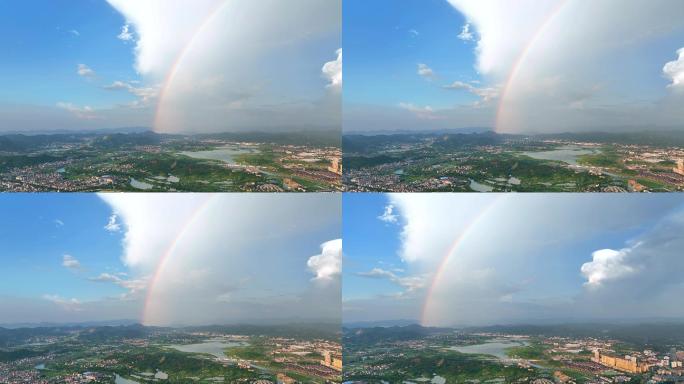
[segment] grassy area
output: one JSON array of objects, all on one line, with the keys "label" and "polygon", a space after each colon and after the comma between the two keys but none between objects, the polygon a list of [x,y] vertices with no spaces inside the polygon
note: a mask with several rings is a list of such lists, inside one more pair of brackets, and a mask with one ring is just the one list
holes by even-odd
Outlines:
[{"label": "grassy area", "polygon": [[256,361],[265,361],[270,360],[270,356],[271,350],[267,347],[263,345],[250,345],[248,346],[227,348],[225,351],[226,356],[232,358],[249,360]]},{"label": "grassy area", "polygon": [[507,355],[512,358],[518,358],[532,360],[538,360],[544,358],[545,353],[545,349],[543,345],[538,343],[532,343],[531,345],[515,347],[508,348],[506,351]]},{"label": "grassy area", "polygon": [[591,166],[603,167],[620,168],[622,167],[621,159],[618,153],[610,149],[604,148],[600,153],[583,155],[578,158],[577,162],[582,165]]},{"label": "grassy area", "polygon": [[370,379],[374,381],[384,380],[392,383],[421,378],[431,378],[436,374],[446,379],[448,383],[463,383],[467,381],[476,379],[482,381],[502,378],[507,382],[514,382],[529,376],[531,371],[515,366],[506,366],[490,359],[492,357],[467,354],[463,354],[456,352],[432,351],[422,351],[422,352],[399,357],[392,357],[385,360],[373,362],[374,365],[389,364],[389,369],[382,375],[358,375],[351,377],[345,377],[346,381]]}]

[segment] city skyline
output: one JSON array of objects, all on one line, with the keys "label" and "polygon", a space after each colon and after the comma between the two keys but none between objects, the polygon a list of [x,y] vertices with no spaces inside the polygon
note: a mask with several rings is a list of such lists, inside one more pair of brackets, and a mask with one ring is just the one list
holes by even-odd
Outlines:
[{"label": "city skyline", "polygon": [[5,247],[0,282],[0,324],[76,323],[134,320],[146,325],[190,325],[231,324],[259,320],[268,323],[280,323],[293,321],[339,321],[341,251],[339,197],[332,195],[313,196],[305,199],[300,196],[208,194],[165,195],[161,194],[79,194],[65,195],[7,195],[0,199],[0,209],[5,213],[0,236]]},{"label": "city skyline", "polygon": [[605,1],[598,4],[567,0],[524,1],[513,4],[505,1],[478,2],[455,0],[405,1],[400,8],[392,1],[367,2],[352,0],[344,3],[344,44],[346,48],[344,132],[425,131],[449,129],[492,130],[501,133],[547,133],[569,131],[637,131],[681,129],[683,92],[682,49],[684,45],[684,11],[677,1]]},{"label": "city skyline", "polygon": [[677,252],[684,240],[678,234],[684,222],[680,201],[677,195],[652,195],[647,197],[616,195],[514,195],[389,194],[385,195],[348,195],[344,197],[345,267],[343,273],[343,322],[348,323],[406,320],[434,326],[469,326],[478,325],[654,319],[681,319],[684,315],[668,298],[681,294],[682,281],[674,273],[682,264]]},{"label": "city skyline", "polygon": [[296,6],[273,0],[253,1],[199,0],[190,7],[183,1],[90,0],[81,2],[34,0],[2,4],[0,13],[1,31],[0,43],[8,53],[0,66],[1,78],[5,85],[0,93],[0,132],[39,132],[134,128],[148,128],[160,133],[199,133],[236,131],[339,130],[340,122],[342,48],[340,41],[341,1],[297,0]]}]

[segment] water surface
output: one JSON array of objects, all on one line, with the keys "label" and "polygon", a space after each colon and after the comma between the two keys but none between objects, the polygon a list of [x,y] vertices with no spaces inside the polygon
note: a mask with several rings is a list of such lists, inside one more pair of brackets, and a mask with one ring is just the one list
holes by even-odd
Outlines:
[{"label": "water surface", "polygon": [[139,384],[141,383],[131,380],[127,379],[122,377],[117,374],[115,377],[115,384]]},{"label": "water surface", "polygon": [[199,353],[210,354],[218,358],[225,358],[224,350],[228,348],[244,346],[248,345],[248,343],[236,341],[211,340],[203,343],[180,345],[169,345],[168,347],[182,352],[191,353]]},{"label": "water surface", "polygon": [[471,179],[470,182],[469,187],[473,190],[477,192],[491,192],[493,191],[493,187],[485,184],[479,183],[474,180]]},{"label": "water surface", "polygon": [[153,185],[148,183],[139,181],[131,177],[130,181],[130,185],[135,188],[138,189],[145,190],[149,190],[153,188]]},{"label": "water surface", "polygon": [[228,146],[206,151],[184,151],[179,154],[197,159],[210,160],[217,160],[232,165],[238,165],[235,160],[236,156],[244,154],[251,154],[258,153],[258,150],[250,148],[244,148],[233,146]]},{"label": "water surface", "polygon": [[525,346],[529,344],[524,341],[517,341],[497,339],[482,344],[463,346],[454,346],[449,348],[449,349],[468,354],[484,354],[494,356],[500,359],[504,360],[509,358],[506,353],[506,349],[513,347]]},{"label": "water surface", "polygon": [[538,160],[560,161],[572,165],[578,165],[577,161],[580,156],[594,154],[598,153],[598,150],[569,145],[570,146],[562,146],[549,151],[531,152],[522,152],[522,154]]}]

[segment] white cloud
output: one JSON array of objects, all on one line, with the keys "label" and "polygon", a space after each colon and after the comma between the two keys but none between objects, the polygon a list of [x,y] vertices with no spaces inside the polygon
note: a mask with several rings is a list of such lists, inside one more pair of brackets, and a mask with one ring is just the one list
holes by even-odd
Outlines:
[{"label": "white cloud", "polygon": [[134,36],[133,34],[130,30],[130,25],[126,24],[121,27],[121,31],[119,35],[117,35],[117,38],[123,41],[127,42],[133,40]]},{"label": "white cloud", "polygon": [[586,263],[581,266],[581,273],[587,280],[586,285],[590,287],[596,287],[607,281],[624,277],[636,272],[635,268],[625,263],[628,256],[633,248],[625,248],[620,250],[604,249],[596,251],[592,253],[592,261]]},{"label": "white cloud", "polygon": [[323,74],[329,83],[326,87],[333,89],[337,91],[341,91],[342,87],[343,76],[342,65],[342,47],[336,51],[337,56],[336,60],[325,63],[322,69]]},{"label": "white cloud", "polygon": [[410,276],[399,276],[394,272],[378,268],[374,268],[368,272],[363,272],[356,274],[359,276],[371,278],[379,278],[386,279],[403,288],[405,290],[398,296],[404,296],[413,293],[426,287],[428,280],[428,275]]},{"label": "white cloud", "polygon": [[[340,92],[326,92],[321,85],[321,64],[330,59],[320,51],[323,43],[332,51],[340,47],[339,38],[341,30],[341,1],[296,0],[285,2],[273,0],[235,0],[227,2],[222,0],[196,0],[190,8],[185,0],[107,0],[111,5],[122,14],[135,33],[136,68],[148,84],[164,84],[154,122],[154,129],[159,132],[174,133],[232,131],[240,129],[280,130],[294,126],[339,127],[341,119]],[[336,89],[342,85],[341,56],[339,51],[339,60],[331,61],[327,66],[331,88]],[[169,31],[173,31],[173,38],[169,38]]]},{"label": "white cloud", "polygon": [[667,87],[678,88],[676,89],[684,88],[684,48],[682,48],[677,51],[678,56],[677,60],[671,61],[665,64],[663,68],[663,73],[671,82]]},{"label": "white cloud", "polygon": [[400,108],[410,112],[415,115],[418,119],[429,120],[435,120],[442,119],[442,116],[438,115],[431,106],[420,107],[410,103],[401,102],[399,105]]},{"label": "white cloud", "polygon": [[477,69],[483,74],[496,74],[503,77],[507,74],[516,59],[554,9],[563,0],[521,0],[514,3],[504,0],[477,2],[466,0],[448,0],[450,4],[459,10],[470,22],[466,24],[469,33],[472,25],[476,28],[479,38],[476,49],[476,53],[478,57]]},{"label": "white cloud", "polygon": [[419,31],[418,31],[415,29],[410,29],[409,32],[413,37],[416,37],[420,35]]},{"label": "white cloud", "polygon": [[[91,280],[116,284],[129,290],[125,299],[133,300],[144,295],[147,299],[142,321],[147,324],[208,324],[217,322],[246,321],[257,318],[272,319],[297,317],[306,318],[334,318],[339,312],[339,262],[335,257],[335,241],[323,244],[321,254],[311,259],[302,252],[321,243],[320,232],[330,238],[339,233],[339,197],[330,195],[303,198],[271,195],[256,196],[220,194],[139,194],[127,195],[102,193],[97,195],[106,202],[117,216],[123,234],[121,258],[130,276],[121,276],[110,272],[96,276]],[[315,284],[310,280],[309,270],[316,275]],[[285,224],[277,218],[289,217]]]},{"label": "white cloud", "polygon": [[79,270],[81,269],[81,265],[79,261],[74,257],[70,255],[66,254],[63,257],[62,265],[67,268],[73,270]]},{"label": "white cloud", "polygon": [[471,24],[467,23],[462,27],[462,29],[458,36],[459,39],[465,41],[472,41],[474,40],[474,36],[472,32],[470,30],[470,25]]},{"label": "white cloud", "polygon": [[342,239],[337,239],[326,242],[321,245],[321,254],[310,257],[307,262],[307,267],[315,276],[313,279],[317,281],[328,281],[339,278],[342,266]]},{"label": "white cloud", "polygon": [[101,119],[101,117],[95,113],[95,111],[90,106],[86,106],[80,107],[71,103],[63,102],[59,102],[56,107],[67,111],[74,115],[76,118],[84,120],[94,120]]},{"label": "white cloud", "polygon": [[62,297],[58,295],[50,294],[43,295],[43,300],[47,300],[57,305],[66,311],[73,312],[79,312],[83,310],[81,301],[75,298],[67,299]]},{"label": "white cloud", "polygon": [[105,89],[115,91],[123,90],[139,98],[129,106],[140,107],[148,106],[156,102],[159,95],[160,89],[160,85],[142,87],[134,86],[133,84],[121,81],[116,81],[109,85],[104,87]]},{"label": "white cloud", "polygon": [[93,70],[85,64],[78,64],[77,67],[77,73],[79,76],[91,78],[96,76],[95,71]]},{"label": "white cloud", "polygon": [[[139,268],[146,271],[151,271],[188,222],[192,219],[193,215],[200,210],[210,197],[199,195],[193,195],[164,198],[158,195],[145,195],[101,194],[100,197],[111,206],[113,210],[112,214],[126,226],[123,240],[124,252],[122,259],[127,266],[135,269]],[[167,208],[171,205],[175,206],[172,211]]]},{"label": "white cloud", "polygon": [[[496,130],[500,132],[545,132],[572,131],[580,129],[623,130],[627,127],[657,126],[661,127],[676,126],[682,119],[682,111],[666,92],[654,93],[642,92],[654,76],[653,65],[665,62],[665,57],[659,62],[658,56],[664,55],[665,48],[658,42],[677,37],[684,25],[684,8],[677,0],[633,1],[608,0],[595,4],[586,2],[559,0],[523,0],[512,2],[504,0],[481,1],[459,0],[448,0],[469,22],[476,35],[476,67],[486,84],[504,84],[497,112]],[[591,99],[577,100],[577,96],[597,86]],[[645,48],[660,46],[647,57],[642,56]],[[616,65],[616,62],[633,62],[646,64],[642,66]],[[552,87],[543,86],[550,79],[559,78]],[[577,29],[577,20],[582,20],[582,27]],[[607,72],[604,68],[616,68]]]},{"label": "white cloud", "polygon": [[111,274],[107,273],[103,273],[98,276],[89,278],[88,280],[95,282],[111,282],[116,283],[120,281],[121,281],[121,277]]},{"label": "white cloud", "polygon": [[73,36],[78,37],[80,36],[80,32],[76,30],[71,30],[69,31]]},{"label": "white cloud", "polygon": [[54,222],[57,227],[61,227],[64,226],[64,222],[63,221],[59,219],[55,219]]},{"label": "white cloud", "polygon": [[160,90],[160,86],[137,87],[127,83],[116,81],[111,85],[104,88],[111,90],[125,90],[138,98],[128,106],[133,107],[145,107],[154,104],[157,100]]},{"label": "white cloud", "polygon": [[115,213],[109,216],[108,222],[104,227],[104,229],[110,232],[120,232],[121,230],[121,226],[119,222],[117,221],[118,217]]},{"label": "white cloud", "polygon": [[[122,27],[121,33],[117,37],[128,42],[133,39],[130,28],[134,27],[138,37],[135,48],[136,56],[136,68],[142,75],[152,75],[161,78],[168,72],[172,65],[200,28],[203,22],[207,20],[215,9],[220,5],[221,0],[198,0],[193,2],[191,7],[187,6],[187,2],[180,0],[157,1],[117,0],[107,0],[109,4],[122,14],[128,22]],[[173,31],[173,38],[169,38],[168,31]]]},{"label": "white cloud", "polygon": [[398,219],[398,217],[394,212],[394,206],[391,204],[387,204],[384,209],[384,211],[382,215],[378,216],[378,219],[384,222],[389,223],[397,223]]},{"label": "white cloud", "polygon": [[477,87],[471,84],[458,81],[456,81],[449,85],[443,86],[444,89],[455,90],[464,90],[468,92],[481,98],[480,103],[488,103],[498,98],[499,96],[499,89],[494,87]]},{"label": "white cloud", "polygon": [[435,76],[435,72],[427,65],[423,63],[419,63],[418,66],[417,73],[418,75],[427,79],[431,79]]},{"label": "white cloud", "polygon": [[107,273],[101,273],[100,275],[87,279],[93,282],[108,283],[113,283],[127,290],[127,293],[121,297],[126,299],[135,298],[140,293],[146,290],[149,282],[149,277],[147,276],[136,279],[126,279],[118,275]]}]

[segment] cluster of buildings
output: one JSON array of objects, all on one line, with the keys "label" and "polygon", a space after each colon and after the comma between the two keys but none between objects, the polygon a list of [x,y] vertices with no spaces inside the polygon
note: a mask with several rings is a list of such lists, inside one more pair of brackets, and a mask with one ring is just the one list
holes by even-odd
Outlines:
[{"label": "cluster of buildings", "polygon": [[324,351],[323,354],[324,358],[321,362],[321,365],[331,368],[340,372],[342,371],[343,364],[342,361],[342,356],[339,354],[335,354],[330,351]]},{"label": "cluster of buildings", "polygon": [[[279,158],[279,163],[283,168],[287,169],[300,176],[313,179],[322,182],[338,184],[342,173],[342,154],[340,149],[332,147],[326,148],[318,148],[294,146],[290,145],[282,148],[283,157]],[[329,164],[326,166],[321,166],[317,164]],[[278,153],[278,150],[273,151]]]},{"label": "cluster of buildings", "polygon": [[677,167],[673,168],[673,172],[679,175],[684,176],[684,159],[681,158],[676,161],[676,166]]},{"label": "cluster of buildings", "polygon": [[41,380],[39,371],[35,370],[17,370],[12,363],[6,364],[0,362],[0,383],[7,384],[49,384],[48,380],[42,379]]},{"label": "cluster of buildings", "polygon": [[331,162],[330,167],[329,165],[328,170],[332,173],[334,173],[341,176],[343,173],[342,166],[342,162],[340,157],[335,157],[330,160]]},{"label": "cluster of buildings", "polygon": [[[86,191],[110,188],[117,183],[127,181],[127,180],[119,180],[117,177],[109,175],[81,177],[76,179],[72,179],[65,177],[65,168],[74,162],[70,161],[60,161],[15,168],[0,174],[0,191],[17,192],[33,192],[50,191],[71,192]],[[126,170],[126,164],[116,171]],[[96,174],[103,174],[99,170]]]}]

